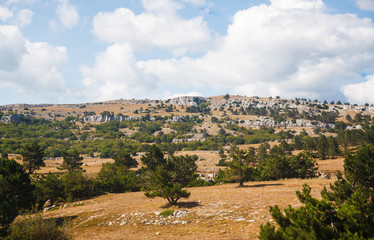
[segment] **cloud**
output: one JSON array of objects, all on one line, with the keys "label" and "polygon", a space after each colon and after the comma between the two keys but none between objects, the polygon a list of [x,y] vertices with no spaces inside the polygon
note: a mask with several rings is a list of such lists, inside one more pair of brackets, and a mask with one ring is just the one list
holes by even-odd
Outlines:
[{"label": "cloud", "polygon": [[206,5],[206,1],[204,0],[183,0],[183,2],[189,3],[197,6],[201,6]]},{"label": "cloud", "polygon": [[363,10],[367,10],[374,11],[374,1],[370,0],[355,0],[356,4],[359,8]]},{"label": "cloud", "polygon": [[20,2],[28,4],[33,4],[41,1],[39,0],[8,0],[4,2],[6,3],[4,4],[9,5],[14,4]]},{"label": "cloud", "polygon": [[193,91],[194,92],[180,93],[168,93],[167,91],[164,97],[164,99],[169,99],[178,97],[187,96],[194,96],[192,97],[199,96],[204,96],[201,93]]},{"label": "cloud", "polygon": [[82,81],[84,88],[85,97],[89,99],[102,100],[106,100],[124,98],[129,98],[141,96],[146,96],[150,93],[157,87],[157,83],[156,79],[149,75],[145,74],[142,70],[137,67],[135,58],[129,45],[125,43],[117,43],[108,47],[105,52],[98,54],[93,67],[85,66],[81,66],[81,71],[84,78]]},{"label": "cloud", "polygon": [[12,71],[16,70],[19,66],[22,57],[26,50],[25,45],[25,40],[21,32],[18,27],[9,25],[0,25],[0,71]]},{"label": "cloud", "polygon": [[16,89],[18,94],[26,95],[31,93],[48,94],[49,91],[58,92],[64,91],[64,81],[59,70],[59,65],[67,60],[66,47],[56,47],[44,42],[31,42],[24,37],[17,26],[0,25],[0,87],[12,87]]},{"label": "cloud", "polygon": [[56,12],[59,20],[61,24],[64,28],[68,28],[68,29],[72,28],[77,25],[77,24],[79,20],[79,16],[78,12],[74,6],[70,5],[68,0],[58,0],[60,3],[57,8]]},{"label": "cloud", "polygon": [[13,16],[13,13],[7,8],[0,5],[0,19],[3,21],[5,21]]},{"label": "cloud", "polygon": [[67,61],[67,52],[65,47],[55,47],[45,42],[31,42],[27,41],[26,44],[27,52],[23,55],[18,72],[21,77],[22,91],[26,93],[33,92],[37,92],[41,90],[54,91],[59,92],[64,90],[64,80],[58,66]]},{"label": "cloud", "polygon": [[170,0],[143,0],[144,13],[137,15],[129,9],[123,8],[119,8],[112,12],[100,12],[94,17],[93,24],[93,32],[96,37],[101,40],[112,43],[118,42],[127,43],[134,49],[141,50],[152,47],[159,47],[167,49],[171,51],[177,56],[181,56],[188,51],[201,51],[209,47],[212,41],[210,31],[202,17],[197,17],[189,19],[184,19],[178,16],[177,12],[182,6]]},{"label": "cloud", "polygon": [[322,1],[314,0],[272,0],[270,5],[261,4],[236,13],[233,19],[233,23],[228,27],[227,34],[214,49],[210,49],[203,57],[194,58],[168,59],[164,60],[156,59],[138,62],[138,65],[147,73],[156,75],[162,81],[161,85],[183,88],[193,88],[197,91],[226,92],[248,95],[295,97],[319,98],[327,96],[333,98],[342,94],[340,90],[342,86],[349,84],[360,78],[360,73],[374,70],[374,25],[370,19],[362,19],[352,14],[331,14],[326,11]]},{"label": "cloud", "polygon": [[324,8],[324,4],[322,0],[270,0],[271,4],[272,7],[286,9],[301,9],[305,10],[310,9],[320,9]]},{"label": "cloud", "polygon": [[30,24],[32,20],[32,18],[34,14],[31,10],[27,9],[23,9],[19,11],[16,17],[16,22],[18,26],[23,27],[26,25]]},{"label": "cloud", "polygon": [[342,87],[342,90],[349,102],[360,103],[358,104],[370,103],[374,103],[374,94],[373,96],[374,88],[374,75],[370,75],[366,77],[366,81],[364,82],[349,84]]}]

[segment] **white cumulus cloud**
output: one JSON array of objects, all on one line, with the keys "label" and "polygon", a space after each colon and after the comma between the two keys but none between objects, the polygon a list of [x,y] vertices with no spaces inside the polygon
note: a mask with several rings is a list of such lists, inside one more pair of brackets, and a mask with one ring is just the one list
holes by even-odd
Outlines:
[{"label": "white cumulus cloud", "polygon": [[182,6],[170,0],[143,0],[142,2],[145,9],[144,13],[137,15],[131,10],[126,8],[119,8],[112,12],[100,12],[94,17],[93,24],[93,32],[98,39],[112,43],[119,42],[128,43],[133,48],[137,50],[152,47],[159,47],[168,49],[178,56],[182,55],[188,51],[201,51],[208,47],[212,40],[210,31],[202,17],[197,17],[189,19],[184,19],[177,15],[177,11]]},{"label": "white cumulus cloud", "polygon": [[372,0],[355,0],[356,3],[359,8],[363,10],[367,10],[374,11],[374,1]]},{"label": "white cumulus cloud", "polygon": [[368,103],[374,103],[374,93],[373,95],[374,89],[374,75],[370,75],[366,77],[367,81],[358,83],[349,84],[342,87],[342,90],[347,97],[348,101],[361,104]]},{"label": "white cumulus cloud", "polygon": [[81,71],[84,78],[82,82],[84,86],[84,93],[88,99],[102,100],[106,100],[124,98],[130,98],[140,96],[144,97],[156,87],[157,83],[153,77],[144,73],[141,69],[138,68],[132,50],[128,44],[124,43],[117,43],[108,47],[105,52],[98,54],[93,67],[85,66],[81,66]]},{"label": "white cumulus cloud", "polygon": [[21,9],[17,14],[16,19],[16,23],[21,27],[22,27],[31,23],[33,15],[34,15],[33,11],[32,11],[28,9]]},{"label": "white cumulus cloud", "polygon": [[13,16],[13,13],[7,8],[0,5],[0,19],[3,21],[5,21]]},{"label": "white cumulus cloud", "polygon": [[312,98],[342,96],[341,87],[354,82],[354,80],[360,78],[360,74],[374,69],[374,25],[370,19],[362,19],[352,14],[332,14],[326,11],[323,2],[319,0],[272,0],[270,5],[262,4],[236,13],[232,24],[228,27],[228,31],[216,48],[209,50],[203,57],[159,60],[155,59],[137,63],[147,73],[156,75],[164,85],[182,88],[194,87],[197,92],[209,89],[248,95],[272,96],[279,95],[286,97],[305,97]]},{"label": "white cumulus cloud", "polygon": [[284,9],[304,9],[302,10],[311,9],[319,9],[324,8],[324,4],[322,0],[270,0],[272,6],[274,7],[278,7]]},{"label": "white cumulus cloud", "polygon": [[26,50],[25,45],[25,39],[22,34],[18,27],[9,25],[0,25],[0,70],[7,71],[12,71],[16,70],[19,66],[21,59]]},{"label": "white cumulus cloud", "polygon": [[57,8],[56,12],[59,20],[62,26],[69,29],[77,25],[77,24],[79,20],[79,15],[77,10],[75,6],[71,5],[68,0],[58,0],[60,3]]},{"label": "white cumulus cloud", "polygon": [[64,92],[64,81],[59,69],[60,65],[67,60],[67,53],[65,47],[55,47],[45,42],[31,42],[25,38],[19,28],[15,26],[4,25],[0,25],[0,88],[7,87],[12,87],[16,89],[19,94],[27,95],[28,94],[37,93],[41,95],[46,94],[51,91],[54,92]]}]

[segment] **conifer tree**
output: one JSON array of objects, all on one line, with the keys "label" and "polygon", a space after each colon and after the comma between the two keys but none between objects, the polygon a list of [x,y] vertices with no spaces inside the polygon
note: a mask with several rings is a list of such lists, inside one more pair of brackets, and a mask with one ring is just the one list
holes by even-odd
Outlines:
[{"label": "conifer tree", "polygon": [[311,189],[308,185],[304,185],[302,191],[297,191],[297,196],[299,200],[303,205],[297,210],[290,206],[282,212],[278,206],[270,207],[270,211],[274,220],[278,226],[277,228],[269,222],[261,227],[259,239],[264,240],[305,239],[319,239],[323,240],[334,239],[374,239],[374,146],[370,145],[360,148],[355,155],[348,155],[344,162],[345,178],[340,172],[337,176],[337,180],[330,186],[330,191],[325,188],[321,192],[322,199],[320,200],[311,196]]},{"label": "conifer tree", "polygon": [[25,166],[28,171],[28,174],[31,174],[36,170],[40,169],[40,167],[45,166],[44,159],[44,152],[39,144],[35,141],[34,142],[30,144],[25,146],[23,156],[23,161]]},{"label": "conifer tree", "polygon": [[244,181],[251,179],[254,169],[255,155],[253,151],[249,151],[241,150],[237,147],[233,145],[230,151],[230,156],[232,157],[232,161],[228,162],[229,172],[230,178],[239,181],[239,187],[243,187],[244,185]]},{"label": "conifer tree", "polygon": [[69,152],[65,152],[61,155],[63,155],[63,162],[60,168],[58,169],[67,169],[68,171],[81,170],[82,170],[82,167],[80,167],[84,164],[82,163],[83,157],[80,156],[80,154],[77,149],[72,150],[74,151]]}]

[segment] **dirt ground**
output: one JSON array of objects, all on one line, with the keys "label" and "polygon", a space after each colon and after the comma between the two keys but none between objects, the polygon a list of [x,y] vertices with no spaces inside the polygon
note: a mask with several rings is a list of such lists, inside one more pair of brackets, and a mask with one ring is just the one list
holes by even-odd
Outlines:
[{"label": "dirt ground", "polygon": [[[69,232],[77,239],[177,239],[257,239],[260,225],[272,219],[267,208],[276,204],[282,208],[291,205],[295,207],[300,206],[295,194],[296,190],[301,190],[303,184],[307,182],[312,188],[312,194],[317,197],[322,188],[333,181],[325,179],[310,179],[306,180],[291,179],[287,180],[246,183],[244,188],[238,188],[236,183],[209,187],[190,188],[191,195],[189,199],[180,201],[180,205],[175,207],[169,207],[164,199],[147,199],[142,192],[115,194],[110,194],[77,203],[68,204],[66,208],[44,213],[45,218],[72,218]],[[178,213],[171,217],[160,217],[158,213],[167,209],[173,209]]]},{"label": "dirt ground", "polygon": [[[110,194],[79,202],[66,204],[58,210],[52,210],[44,213],[44,217],[51,218],[72,219],[68,230],[75,239],[182,239],[257,239],[260,225],[272,220],[268,211],[269,207],[276,204],[283,209],[290,204],[294,207],[301,206],[296,197],[295,191],[302,189],[302,185],[306,183],[312,187],[312,194],[316,197],[320,197],[320,191],[334,181],[336,171],[343,171],[343,158],[326,160],[318,161],[319,170],[332,175],[332,179],[320,178],[303,180],[299,179],[290,179],[277,181],[255,182],[247,182],[243,188],[239,188],[236,184],[227,184],[209,187],[189,188],[191,195],[189,199],[180,201],[179,206],[169,207],[165,199],[158,198],[152,199],[145,197],[143,192],[116,194]],[[217,153],[213,151],[199,151],[195,152],[180,152],[176,154],[197,154],[200,159],[198,163],[200,171],[216,168],[215,164],[219,158]],[[113,161],[110,159],[85,159],[83,167],[90,175],[98,172],[103,162]],[[170,217],[160,217],[159,213],[167,209],[173,209],[176,214]],[[50,160],[40,172],[56,169],[52,164],[54,160]]]}]

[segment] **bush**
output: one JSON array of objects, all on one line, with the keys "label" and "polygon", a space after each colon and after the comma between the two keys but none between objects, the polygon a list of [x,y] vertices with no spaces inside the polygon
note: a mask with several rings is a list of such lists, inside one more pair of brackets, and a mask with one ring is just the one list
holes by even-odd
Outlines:
[{"label": "bush", "polygon": [[197,187],[208,186],[212,186],[213,184],[213,182],[209,181],[207,181],[201,178],[198,178],[188,183],[187,187]]},{"label": "bush", "polygon": [[64,240],[71,239],[71,237],[66,231],[65,226],[58,226],[53,219],[43,219],[41,215],[35,216],[27,216],[23,219],[17,220],[11,224],[10,229],[10,233],[7,239],[16,240],[52,240],[50,239],[57,240]]},{"label": "bush", "polygon": [[104,163],[99,173],[98,172],[97,180],[102,190],[107,192],[116,193],[126,192],[131,191],[135,191],[139,190],[139,177],[136,176],[136,172],[130,170],[125,166],[118,166],[117,164],[109,163]]},{"label": "bush", "polygon": [[81,171],[70,171],[62,176],[61,181],[62,179],[62,184],[64,188],[64,196],[66,200],[70,202],[78,200],[87,198],[98,195],[100,191],[98,186],[94,180],[88,179],[84,176],[83,175]]},{"label": "bush", "polygon": [[173,214],[174,214],[174,210],[170,209],[162,211],[159,215],[162,216],[169,216]]},{"label": "bush", "polygon": [[37,177],[33,182],[35,186],[34,197],[35,195],[36,201],[39,205],[40,209],[43,205],[49,198],[51,201],[52,205],[56,203],[60,202],[64,200],[64,190],[60,176],[57,174],[50,172],[46,175],[37,176]]}]

